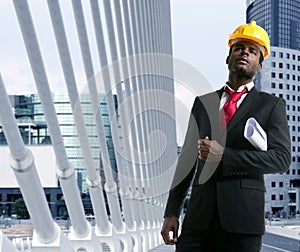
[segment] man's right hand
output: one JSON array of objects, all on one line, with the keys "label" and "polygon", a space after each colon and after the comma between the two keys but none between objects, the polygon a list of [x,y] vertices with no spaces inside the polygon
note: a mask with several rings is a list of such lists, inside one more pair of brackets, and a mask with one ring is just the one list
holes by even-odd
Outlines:
[{"label": "man's right hand", "polygon": [[[169,216],[171,217],[166,217],[163,224],[161,232],[161,234],[165,243],[165,244],[170,245],[177,243],[178,234],[179,222],[177,217],[175,216]],[[174,233],[173,234],[173,237],[170,237],[170,232]]]}]

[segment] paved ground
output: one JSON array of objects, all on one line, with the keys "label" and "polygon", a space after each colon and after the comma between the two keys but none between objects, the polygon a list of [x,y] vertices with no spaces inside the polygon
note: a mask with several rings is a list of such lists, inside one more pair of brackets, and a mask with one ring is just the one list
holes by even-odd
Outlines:
[{"label": "paved ground", "polygon": [[167,245],[160,245],[160,246],[154,249],[150,250],[152,252],[174,252],[175,250],[175,246]]},{"label": "paved ground", "polygon": [[17,224],[16,225],[12,225],[11,227],[3,229],[1,229],[4,234],[9,235],[32,235],[33,231],[33,225],[29,225],[23,224],[24,225]]},{"label": "paved ground", "polygon": [[[290,252],[290,250],[283,249],[272,246],[267,245],[263,244],[263,245],[260,252]],[[173,246],[162,245],[154,249],[150,250],[150,252],[175,252],[175,247]]]},{"label": "paved ground", "polygon": [[[295,223],[295,219],[290,221],[274,222],[271,226],[267,226],[267,231],[272,233],[274,234],[281,235],[295,239],[299,240],[300,228],[300,223],[298,219]],[[0,230],[7,235],[11,235],[15,234],[22,235],[32,235],[33,229],[32,225],[22,224],[24,225],[18,224],[14,225],[12,225],[8,228]],[[276,246],[272,246],[265,244],[263,244],[261,251],[262,252],[271,252],[275,251],[288,252],[293,251],[295,250],[287,250]],[[154,252],[175,252],[175,246],[173,246],[169,245],[169,246],[163,244],[149,251]],[[286,226],[285,227],[286,224],[291,224]],[[299,251],[298,248],[296,251]],[[296,233],[296,238],[295,236]]]},{"label": "paved ground", "polygon": [[[266,233],[263,237],[263,243],[260,252],[299,252],[299,244],[299,238],[297,239],[296,240],[294,236],[292,239],[288,237],[274,234],[270,233]],[[175,252],[175,247],[173,246],[161,245],[156,248],[151,250],[149,251],[151,252]]]}]

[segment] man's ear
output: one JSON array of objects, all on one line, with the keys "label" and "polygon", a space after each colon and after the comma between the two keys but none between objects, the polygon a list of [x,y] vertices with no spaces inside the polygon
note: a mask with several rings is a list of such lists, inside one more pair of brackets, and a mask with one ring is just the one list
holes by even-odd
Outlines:
[{"label": "man's ear", "polygon": [[257,69],[257,70],[259,73],[262,69],[262,64],[260,62]]},{"label": "man's ear", "polygon": [[226,59],[226,64],[228,64],[229,60],[229,56],[227,56]]}]

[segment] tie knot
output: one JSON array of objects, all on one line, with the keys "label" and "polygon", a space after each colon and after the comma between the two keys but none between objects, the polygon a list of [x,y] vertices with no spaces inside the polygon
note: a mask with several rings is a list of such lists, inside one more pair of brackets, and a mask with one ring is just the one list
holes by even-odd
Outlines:
[{"label": "tie knot", "polygon": [[241,96],[247,92],[248,92],[247,87],[246,87],[240,92],[236,92],[231,90],[227,87],[226,86],[225,91],[230,97],[229,99],[231,100],[235,100],[235,101],[239,100]]}]

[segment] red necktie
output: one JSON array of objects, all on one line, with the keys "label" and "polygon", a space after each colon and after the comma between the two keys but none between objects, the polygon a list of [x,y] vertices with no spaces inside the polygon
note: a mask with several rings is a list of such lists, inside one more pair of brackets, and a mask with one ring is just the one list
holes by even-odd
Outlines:
[{"label": "red necktie", "polygon": [[248,91],[247,88],[245,88],[240,92],[235,92],[226,87],[225,90],[226,93],[229,94],[229,98],[225,103],[223,107],[223,109],[225,117],[226,124],[227,126],[235,113],[237,109],[237,102],[241,97],[244,94]]}]

